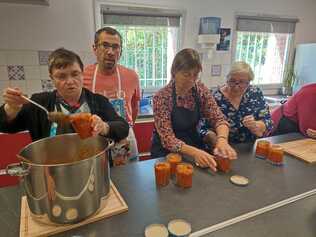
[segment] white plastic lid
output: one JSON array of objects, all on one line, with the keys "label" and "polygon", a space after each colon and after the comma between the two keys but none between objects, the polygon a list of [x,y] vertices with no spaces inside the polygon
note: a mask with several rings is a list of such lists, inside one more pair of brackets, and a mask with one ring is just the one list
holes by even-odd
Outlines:
[{"label": "white plastic lid", "polygon": [[168,234],[168,229],[162,224],[151,224],[145,228],[145,237],[168,237],[169,233]]},{"label": "white plastic lid", "polygon": [[171,234],[178,236],[183,236],[187,235],[191,233],[191,224],[188,222],[182,219],[177,219],[170,221],[168,224],[168,229]]}]

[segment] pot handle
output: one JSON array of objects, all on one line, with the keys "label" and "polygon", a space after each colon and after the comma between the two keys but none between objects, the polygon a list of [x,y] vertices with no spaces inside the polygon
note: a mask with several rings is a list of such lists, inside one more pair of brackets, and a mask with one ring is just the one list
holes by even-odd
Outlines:
[{"label": "pot handle", "polygon": [[29,169],[26,169],[22,167],[21,163],[12,163],[7,166],[6,169],[1,169],[0,172],[0,176],[4,175],[17,176],[25,176],[29,174]]}]

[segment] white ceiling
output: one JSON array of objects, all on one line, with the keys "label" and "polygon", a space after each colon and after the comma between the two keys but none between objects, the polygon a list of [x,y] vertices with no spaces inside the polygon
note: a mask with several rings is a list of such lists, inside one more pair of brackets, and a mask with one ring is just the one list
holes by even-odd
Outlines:
[{"label": "white ceiling", "polygon": [[7,3],[20,4],[24,4],[41,5],[47,5],[48,7],[49,3],[49,0],[0,0],[0,3]]}]

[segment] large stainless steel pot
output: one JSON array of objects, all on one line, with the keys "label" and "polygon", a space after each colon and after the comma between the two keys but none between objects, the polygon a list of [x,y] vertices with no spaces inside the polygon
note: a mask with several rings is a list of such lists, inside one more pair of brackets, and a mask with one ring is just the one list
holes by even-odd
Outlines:
[{"label": "large stainless steel pot", "polygon": [[[32,216],[38,220],[47,224],[56,223],[76,223],[85,219],[101,209],[101,201],[107,198],[110,187],[109,150],[114,143],[101,136],[84,139],[80,139],[77,134],[66,134],[53,137],[41,139],[26,146],[18,155],[21,161],[21,164],[10,164],[4,172],[13,175],[18,175],[22,176],[23,184]],[[79,160],[80,156],[89,156],[85,160]]]}]

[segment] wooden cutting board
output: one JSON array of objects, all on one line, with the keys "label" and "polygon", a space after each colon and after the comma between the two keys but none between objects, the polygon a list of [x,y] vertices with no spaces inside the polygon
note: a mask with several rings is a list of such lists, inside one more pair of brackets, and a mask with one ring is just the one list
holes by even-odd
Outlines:
[{"label": "wooden cutting board", "polygon": [[20,237],[30,237],[47,236],[59,233],[90,223],[124,212],[128,210],[128,206],[127,205],[118,191],[111,181],[110,193],[109,191],[109,196],[106,200],[106,204],[105,208],[95,215],[83,221],[76,224],[54,225],[46,225],[38,222],[33,219],[32,218],[29,207],[28,206],[27,201],[25,196],[22,197],[21,204],[20,232]]},{"label": "wooden cutting board", "polygon": [[316,140],[314,139],[303,139],[299,140],[278,144],[282,146],[285,152],[297,158],[309,163],[315,163],[316,161]]}]

